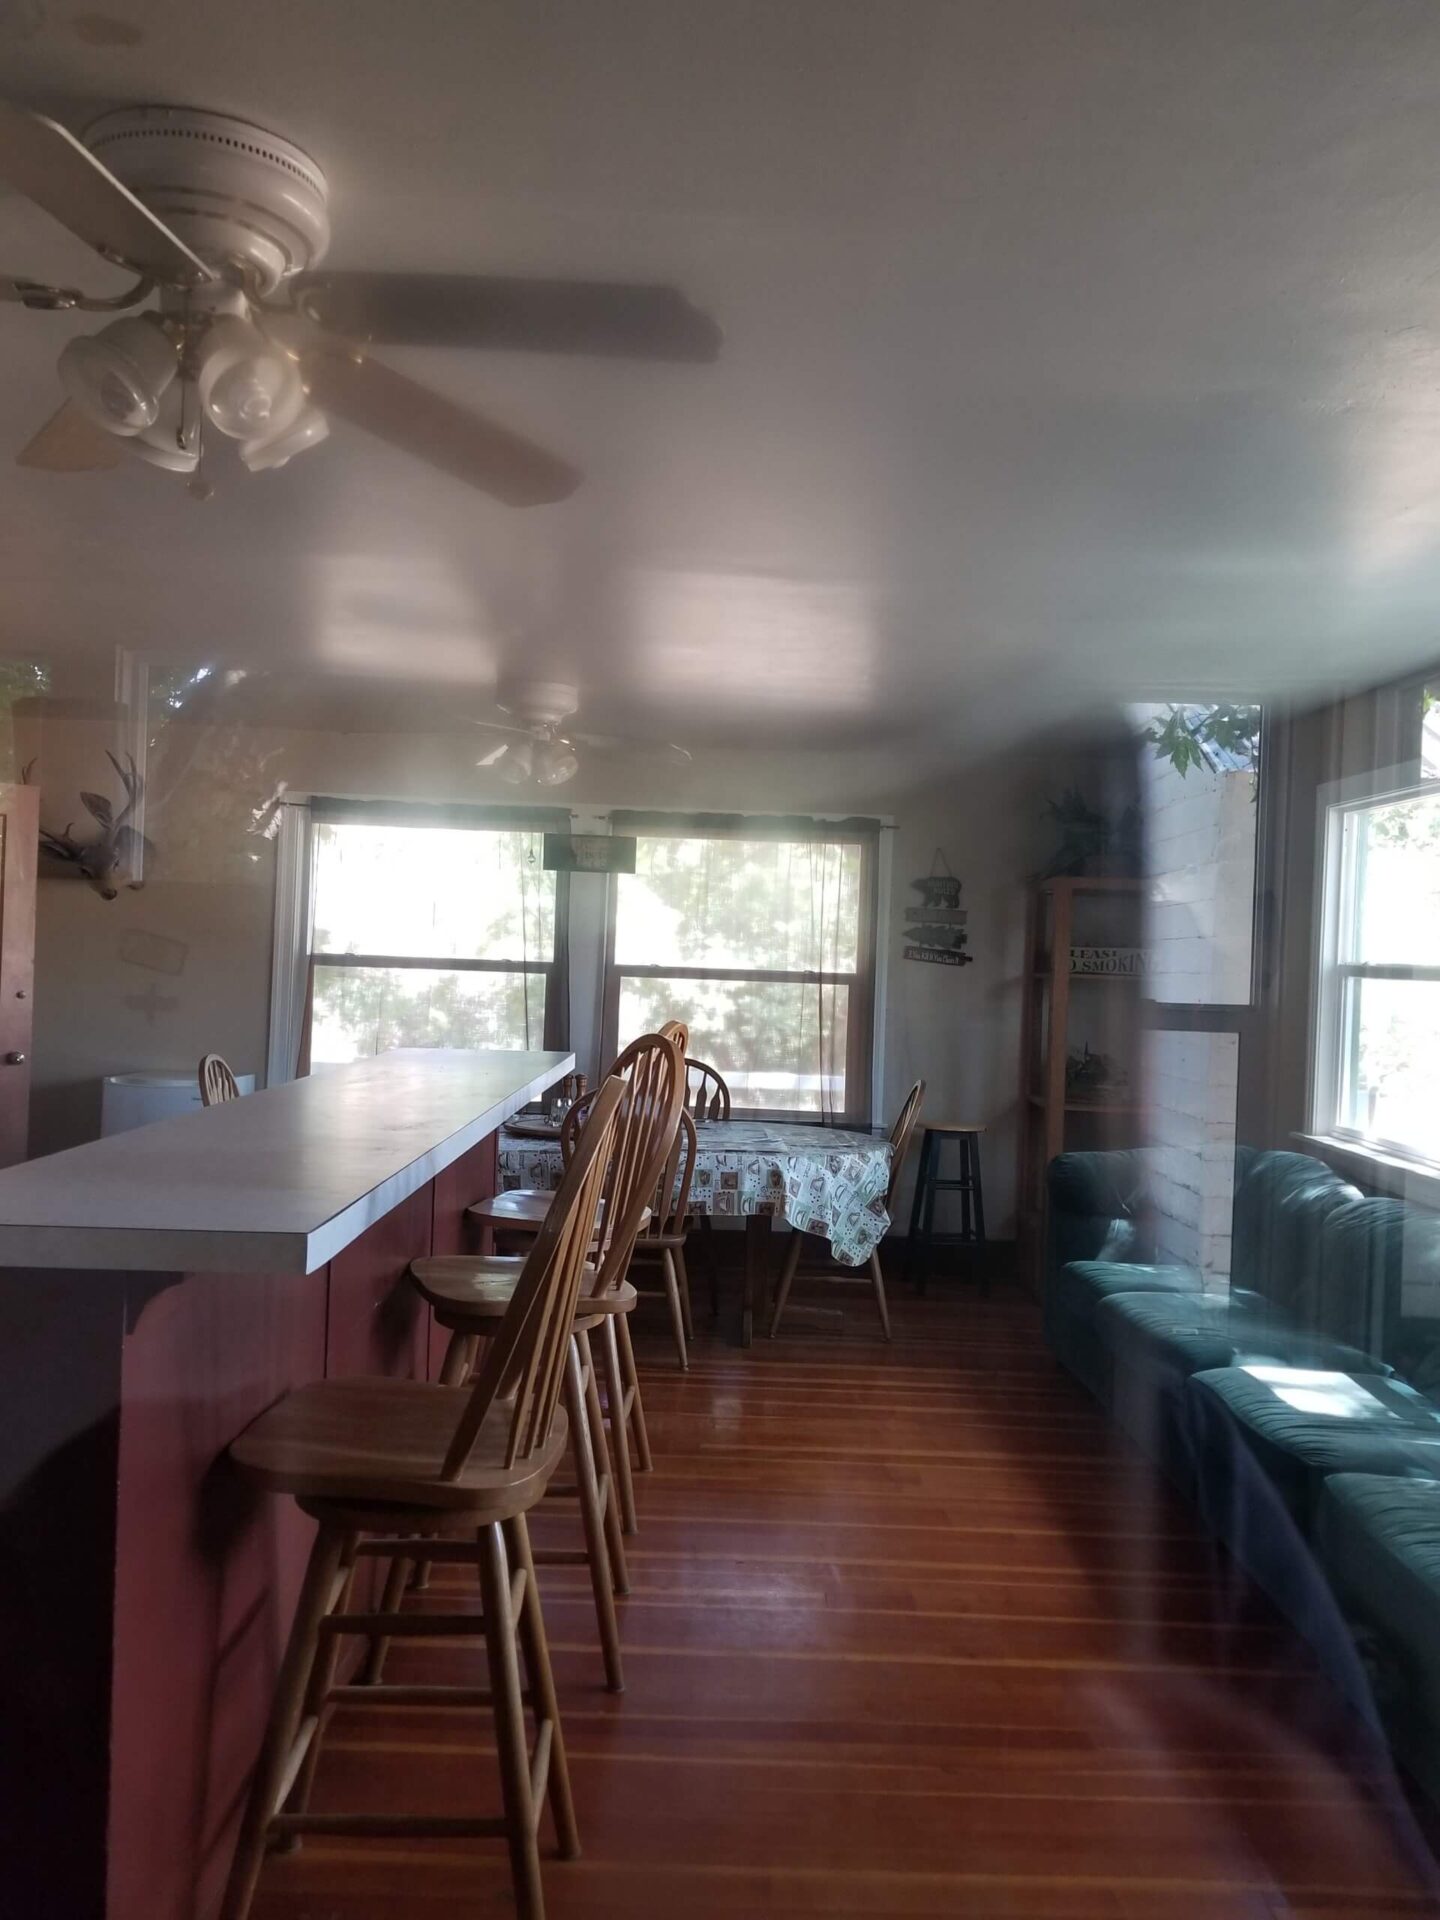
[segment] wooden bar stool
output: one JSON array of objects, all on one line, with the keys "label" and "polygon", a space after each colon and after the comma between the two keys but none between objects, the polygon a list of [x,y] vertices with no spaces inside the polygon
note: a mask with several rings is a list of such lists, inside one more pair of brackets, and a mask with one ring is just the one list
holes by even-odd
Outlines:
[{"label": "wooden bar stool", "polygon": [[[631,1424],[643,1435],[643,1407],[623,1359],[631,1350],[626,1322],[638,1298],[627,1277],[637,1236],[651,1219],[661,1183],[673,1184],[684,1088],[683,1063],[677,1044],[656,1034],[643,1037],[619,1056],[615,1076],[625,1091],[603,1182],[604,1223],[592,1247],[575,1305],[565,1390],[574,1448],[576,1487],[555,1487],[555,1494],[579,1493],[585,1538],[584,1550],[541,1549],[539,1564],[589,1564],[608,1685],[617,1691],[624,1685],[612,1592],[626,1585],[621,1531],[636,1531],[628,1439]],[[452,1334],[441,1379],[461,1383],[468,1377],[481,1350],[501,1328],[525,1264],[515,1256],[431,1256],[411,1262],[410,1277],[431,1308],[435,1322]],[[567,1113],[561,1143],[567,1171],[588,1132],[592,1096],[586,1096]],[[601,1425],[590,1335],[598,1339],[605,1372],[609,1433]],[[407,1570],[392,1567],[387,1596],[397,1606]],[[377,1641],[369,1670],[377,1678],[385,1651]]]},{"label": "wooden bar stool", "polygon": [[[289,1495],[319,1524],[221,1908],[221,1920],[246,1920],[269,1839],[299,1834],[505,1838],[509,1848],[517,1909],[523,1920],[543,1920],[543,1901],[537,1840],[541,1801],[548,1799],[563,1857],[576,1857],[579,1847],[561,1727],[526,1520],[564,1454],[567,1437],[559,1400],[571,1330],[623,1091],[616,1080],[605,1086],[472,1389],[389,1379],[327,1380],[288,1394],[244,1431],[230,1448],[230,1460],[252,1484]],[[487,1706],[494,1714],[504,1808],[501,1818],[399,1813],[310,1813],[308,1803],[326,1720],[335,1705],[411,1706]],[[490,1688],[336,1684],[340,1638],[373,1638],[377,1631],[411,1637],[484,1634]],[[350,1601],[360,1560],[421,1554],[478,1566],[483,1615],[355,1610]],[[536,1720],[533,1749],[526,1738],[526,1697]],[[522,1693],[517,1635],[529,1685]]]},{"label": "wooden bar stool", "polygon": [[[980,1147],[984,1125],[926,1122],[910,1217],[905,1278],[923,1295],[927,1290],[933,1248],[951,1246],[969,1247],[983,1291],[988,1296],[989,1280],[985,1251],[986,1241]],[[936,1234],[933,1227],[936,1197],[941,1191],[960,1194],[961,1220],[959,1233]],[[959,1145],[959,1169],[957,1178],[940,1177],[942,1145],[952,1138]]]}]

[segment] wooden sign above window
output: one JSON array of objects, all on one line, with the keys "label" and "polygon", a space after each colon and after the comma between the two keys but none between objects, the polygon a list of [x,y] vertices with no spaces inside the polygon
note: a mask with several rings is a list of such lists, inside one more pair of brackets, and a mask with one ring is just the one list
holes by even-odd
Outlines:
[{"label": "wooden sign above window", "polygon": [[546,833],[544,837],[543,864],[545,870],[561,872],[634,874],[636,870],[636,837],[620,835],[558,834]]}]

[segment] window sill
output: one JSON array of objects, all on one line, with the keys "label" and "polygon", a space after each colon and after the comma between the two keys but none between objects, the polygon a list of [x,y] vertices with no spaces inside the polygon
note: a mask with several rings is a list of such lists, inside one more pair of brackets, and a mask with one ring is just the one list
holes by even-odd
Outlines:
[{"label": "window sill", "polygon": [[1356,1183],[1381,1194],[1411,1201],[1428,1208],[1440,1209],[1440,1167],[1417,1162],[1342,1137],[1301,1132],[1292,1136],[1303,1146]]}]

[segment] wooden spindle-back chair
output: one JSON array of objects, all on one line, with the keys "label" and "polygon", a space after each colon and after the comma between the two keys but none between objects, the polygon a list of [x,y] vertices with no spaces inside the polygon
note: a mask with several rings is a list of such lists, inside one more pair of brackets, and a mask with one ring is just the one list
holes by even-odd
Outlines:
[{"label": "wooden spindle-back chair", "polygon": [[[885,1203],[887,1214],[893,1214],[893,1205],[908,1148],[923,1104],[926,1083],[917,1081],[906,1097],[890,1133],[890,1163]],[[885,1340],[892,1338],[882,1269],[877,1246],[871,1253],[866,1275],[833,1261],[806,1268],[806,1272],[833,1282],[853,1283],[866,1278],[871,1285]],[[792,1233],[769,1327],[769,1336],[775,1338],[800,1263],[807,1236],[796,1228]]]},{"label": "wooden spindle-back chair", "polygon": [[235,1075],[223,1057],[215,1053],[207,1053],[199,1060],[198,1081],[203,1106],[208,1108],[241,1097]]}]

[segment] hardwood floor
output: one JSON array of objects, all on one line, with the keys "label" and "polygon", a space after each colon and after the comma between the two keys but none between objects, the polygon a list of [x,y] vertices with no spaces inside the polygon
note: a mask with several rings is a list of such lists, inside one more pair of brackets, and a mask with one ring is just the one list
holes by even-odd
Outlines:
[{"label": "hardwood floor", "polygon": [[[1035,1308],[1015,1293],[916,1302],[895,1286],[895,1346],[884,1348],[858,1295],[840,1336],[793,1327],[743,1353],[700,1326],[688,1377],[675,1368],[661,1309],[646,1319],[640,1347],[657,1468],[638,1482],[642,1531],[629,1550],[633,1592],[620,1604],[629,1692],[604,1694],[584,1570],[546,1570],[544,1589],[586,1856],[544,1868],[551,1920],[770,1920],[835,1915],[980,1920],[1373,1920],[1438,1913],[1428,1855],[1393,1781],[1296,1638],[1202,1535],[1188,1508],[1133,1456],[1043,1351]],[[455,1920],[513,1911],[503,1854],[481,1845],[312,1842],[266,1864],[255,1920]],[[498,1791],[480,1715],[346,1711],[332,1723],[313,1803],[472,1811]],[[423,1678],[484,1656],[461,1644],[395,1647],[388,1679]],[[441,1571],[417,1604],[452,1610],[468,1591],[461,1574]]]}]

